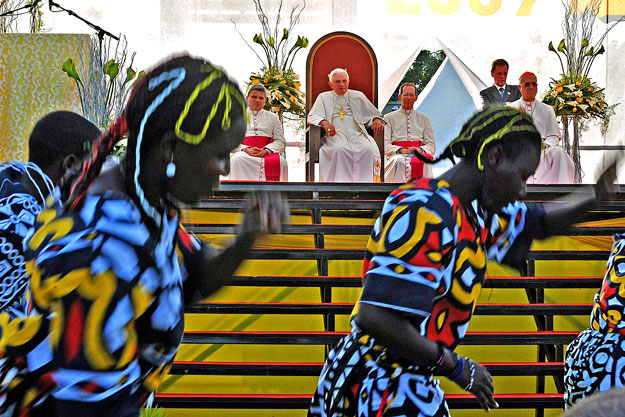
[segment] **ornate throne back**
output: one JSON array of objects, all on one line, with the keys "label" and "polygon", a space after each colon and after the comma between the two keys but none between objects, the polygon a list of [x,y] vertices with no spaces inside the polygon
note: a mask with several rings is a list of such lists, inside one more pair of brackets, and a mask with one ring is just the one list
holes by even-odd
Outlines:
[{"label": "ornate throne back", "polygon": [[[362,91],[377,108],[378,90],[378,73],[377,60],[372,48],[366,41],[357,35],[347,32],[332,32],[322,37],[313,45],[308,54],[306,65],[306,116],[319,94],[329,90],[328,83],[328,75],[334,68],[342,68],[346,69],[350,77],[349,89]],[[314,164],[319,161],[319,150],[322,131],[321,127],[310,125],[306,135],[306,181],[314,181]],[[381,173],[384,172],[383,133],[373,135],[379,149],[382,161]]]}]

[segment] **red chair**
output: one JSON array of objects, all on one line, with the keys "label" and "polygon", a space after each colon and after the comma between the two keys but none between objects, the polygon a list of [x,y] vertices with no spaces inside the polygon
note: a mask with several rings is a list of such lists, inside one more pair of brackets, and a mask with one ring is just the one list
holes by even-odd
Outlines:
[{"label": "red chair", "polygon": [[[367,96],[373,105],[377,107],[378,95],[378,69],[376,56],[370,45],[363,39],[357,35],[347,32],[333,32],[322,37],[313,45],[308,54],[306,65],[306,116],[319,94],[329,90],[328,83],[328,75],[334,68],[345,68],[349,74],[350,80],[349,88],[353,90],[359,90]],[[319,149],[321,145],[322,127],[310,125],[306,135],[306,181],[314,181],[314,166],[319,160]],[[384,134],[382,133],[372,135],[380,151],[381,161],[381,181],[383,181],[384,165]]]}]

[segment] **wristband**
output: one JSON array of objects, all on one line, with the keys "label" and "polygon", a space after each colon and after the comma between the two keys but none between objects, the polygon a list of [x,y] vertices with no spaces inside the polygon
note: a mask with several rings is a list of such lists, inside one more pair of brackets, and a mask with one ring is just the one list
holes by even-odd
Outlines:
[{"label": "wristband", "polygon": [[450,374],[447,375],[447,378],[457,383],[462,376],[464,371],[464,363],[465,361],[463,357],[459,356],[455,367]]},{"label": "wristband", "polygon": [[[446,344],[440,341],[437,341],[438,349],[438,356],[437,363],[429,368],[432,373],[437,375],[449,377],[449,375],[453,373],[458,371],[459,357],[456,353],[449,349],[448,349]],[[454,363],[451,371],[441,372],[442,369],[445,363],[445,351],[448,350],[453,359]],[[463,368],[459,368],[461,373]]]},{"label": "wristband", "polygon": [[463,388],[465,391],[469,391],[472,389],[474,381],[475,373],[475,366],[474,362],[467,358],[470,370],[470,379],[467,385]]}]

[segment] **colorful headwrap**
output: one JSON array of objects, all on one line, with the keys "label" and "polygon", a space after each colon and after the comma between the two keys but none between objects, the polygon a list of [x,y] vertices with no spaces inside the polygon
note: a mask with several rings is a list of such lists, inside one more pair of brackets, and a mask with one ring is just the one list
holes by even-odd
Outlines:
[{"label": "colorful headwrap", "polygon": [[[103,162],[115,143],[122,139],[130,127],[132,111],[135,115],[136,143],[128,152],[132,157],[131,183],[139,205],[143,212],[152,219],[159,228],[162,222],[162,216],[158,209],[150,204],[139,181],[140,173],[142,144],[155,133],[148,133],[150,124],[163,122],[163,114],[155,116],[156,111],[163,105],[168,112],[180,112],[173,120],[171,127],[157,124],[151,128],[160,131],[173,130],[177,138],[191,145],[197,145],[205,139],[212,122],[218,113],[222,112],[220,127],[224,132],[230,128],[232,115],[233,102],[240,106],[242,116],[246,117],[246,101],[234,82],[230,80],[221,68],[216,67],[205,61],[185,56],[172,59],[156,67],[137,83],[121,116],[94,144],[90,158],[84,162],[82,171],[73,186],[66,204],[71,209],[77,208],[85,196],[90,185],[99,173]],[[196,126],[199,133],[190,133],[182,129],[191,111],[192,107],[196,109],[207,107],[207,113],[201,126]],[[202,91],[216,82],[221,83],[216,97],[210,99],[211,103],[196,101]],[[133,106],[137,95],[140,103],[139,107]]]},{"label": "colorful headwrap", "polygon": [[230,113],[233,98],[238,101],[243,108],[243,114],[248,115],[245,111],[246,103],[236,88],[229,84],[222,84],[217,100],[213,104],[210,112],[207,116],[206,120],[201,132],[196,135],[184,132],[181,127],[192,105],[202,90],[210,86],[212,82],[219,78],[223,77],[223,73],[220,69],[207,65],[205,71],[210,74],[202,81],[198,84],[190,96],[187,100],[183,111],[180,115],[175,126],[175,133],[178,138],[190,144],[195,145],[199,144],[205,137],[211,122],[217,112],[222,101],[225,101],[225,108],[221,123],[222,130],[228,130],[231,124]]},{"label": "colorful headwrap", "polygon": [[[210,86],[215,80],[227,78],[223,71],[219,68],[206,63],[200,67],[199,73],[205,73],[206,77],[197,84],[186,100],[183,110],[178,117],[174,127],[175,134],[181,140],[192,145],[197,145],[205,139],[211,122],[219,109],[222,102],[224,103],[223,116],[221,122],[221,130],[229,130],[231,122],[230,115],[233,99],[237,101],[242,109],[242,115],[246,114],[246,102],[238,89],[231,84],[227,83],[222,84],[217,98],[212,105],[201,130],[199,134],[192,134],[182,130],[182,125],[187,117],[194,102],[202,90]],[[155,98],[146,111],[141,121],[140,128],[137,139],[135,158],[134,187],[142,209],[160,226],[162,219],[158,210],[149,203],[145,197],[144,192],[139,181],[141,155],[139,151],[144,137],[145,125],[152,114],[165,100],[172,93],[182,84],[191,68],[180,67],[161,73],[156,77],[149,79],[148,90],[153,90],[164,83],[168,83],[165,89]]]}]

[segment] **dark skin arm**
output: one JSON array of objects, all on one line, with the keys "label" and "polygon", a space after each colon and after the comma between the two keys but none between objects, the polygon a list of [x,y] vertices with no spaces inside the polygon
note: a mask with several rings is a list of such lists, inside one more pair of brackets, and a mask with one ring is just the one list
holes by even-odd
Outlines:
[{"label": "dark skin arm", "polygon": [[550,205],[545,208],[546,211],[544,220],[546,237],[566,233],[569,226],[582,220],[587,211],[597,207],[597,201],[606,199],[608,195],[612,192],[613,184],[616,179],[616,162],[614,162],[602,173],[595,186],[594,195],[586,195],[582,197],[578,197],[574,200]]},{"label": "dark skin arm", "polygon": [[203,247],[201,253],[195,253],[192,259],[185,258],[185,266],[188,273],[188,277],[184,284],[185,298],[185,303],[193,302],[203,298],[209,297],[222,287],[228,283],[245,258],[248,256],[256,238],[255,233],[247,233],[243,235],[239,234],[234,242],[229,246],[217,254],[215,254],[214,249],[209,247]]},{"label": "dark skin arm", "polygon": [[270,194],[266,192],[258,193],[252,198],[253,203],[246,213],[235,241],[229,246],[217,254],[210,247],[204,247],[202,252],[193,254],[192,259],[185,258],[185,266],[189,275],[184,285],[185,289],[185,303],[208,297],[227,284],[244,260],[248,257],[253,245],[257,239],[267,233],[279,233],[281,229],[281,224],[288,221],[289,213],[288,204],[276,193]]},{"label": "dark skin arm", "polygon": [[[358,312],[355,318],[356,325],[378,340],[385,346],[394,353],[417,365],[424,366],[431,366],[435,364],[438,358],[438,349],[436,343],[419,334],[416,328],[401,314],[394,310],[363,303],[360,303]],[[485,411],[499,407],[493,396],[494,387],[491,376],[485,367],[477,363],[473,362],[475,366],[475,373],[473,386],[470,391],[478,400]],[[442,367],[438,369],[441,374],[448,374],[454,369],[455,363],[453,355],[450,350],[444,349],[445,358]],[[460,380],[456,383],[462,388],[466,387],[470,380],[469,362],[465,360],[465,368]]]}]

